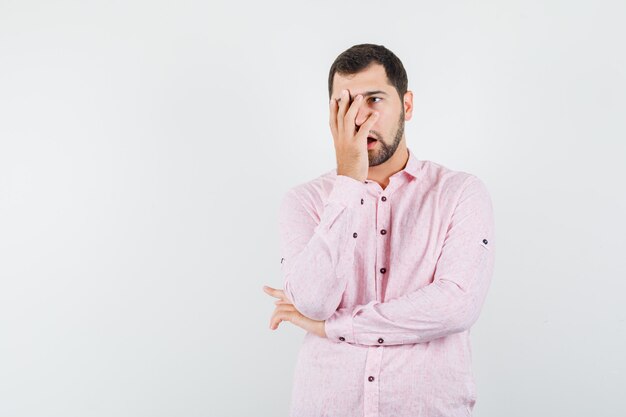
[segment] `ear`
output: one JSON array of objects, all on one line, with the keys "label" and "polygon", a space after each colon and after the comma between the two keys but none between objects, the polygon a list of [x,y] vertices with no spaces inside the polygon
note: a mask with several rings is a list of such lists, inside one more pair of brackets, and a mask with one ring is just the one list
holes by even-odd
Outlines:
[{"label": "ear", "polygon": [[412,91],[408,90],[407,91],[404,95],[403,103],[405,114],[405,121],[409,121],[412,117],[413,103],[413,95]]}]

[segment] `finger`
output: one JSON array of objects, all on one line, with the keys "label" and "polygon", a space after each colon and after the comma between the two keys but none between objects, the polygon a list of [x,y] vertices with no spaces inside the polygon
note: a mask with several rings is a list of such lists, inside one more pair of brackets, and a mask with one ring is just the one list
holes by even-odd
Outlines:
[{"label": "finger", "polygon": [[330,116],[329,123],[333,139],[337,139],[337,112],[338,104],[335,98],[331,98],[330,101],[329,110]]},{"label": "finger", "polygon": [[372,127],[377,120],[378,120],[379,114],[378,112],[374,112],[369,115],[367,120],[362,124],[358,132],[355,136],[355,140],[361,140],[366,141]]},{"label": "finger", "polygon": [[350,98],[348,90],[342,90],[339,103],[338,102],[337,124],[337,128],[338,132],[343,132],[344,126],[344,120],[345,114],[349,105]]},{"label": "finger", "polygon": [[275,291],[277,291],[273,288],[268,286],[263,286],[263,291],[268,294],[274,297],[275,297]]},{"label": "finger", "polygon": [[276,298],[286,299],[286,297],[283,290],[276,289],[268,286],[264,286],[263,289],[266,293]]},{"label": "finger", "polygon": [[274,310],[271,316],[269,325],[270,329],[276,329],[281,321],[282,321],[280,317],[280,312],[276,310]]},{"label": "finger", "polygon": [[279,325],[282,320],[278,317],[272,317],[272,318],[270,321],[269,329],[275,330]]},{"label": "finger", "polygon": [[293,312],[287,311],[276,310],[272,316],[272,317],[270,321],[270,328],[272,329],[276,329],[281,322],[284,321],[291,321],[294,315]]},{"label": "finger", "polygon": [[354,100],[351,104],[344,118],[344,130],[347,137],[351,138],[355,136],[356,129],[355,122],[356,116],[362,104],[363,100],[363,95],[357,95]]},{"label": "finger", "polygon": [[275,290],[273,294],[274,294],[274,297],[278,298],[283,301],[290,302],[290,301],[286,296],[283,290]]},{"label": "finger", "polygon": [[288,303],[282,303],[284,304],[279,304],[276,306],[274,311],[277,312],[293,312],[297,311],[293,305]]},{"label": "finger", "polygon": [[281,299],[282,300],[277,300],[273,303],[277,305],[282,304],[290,304],[294,305],[288,301],[283,300]]}]

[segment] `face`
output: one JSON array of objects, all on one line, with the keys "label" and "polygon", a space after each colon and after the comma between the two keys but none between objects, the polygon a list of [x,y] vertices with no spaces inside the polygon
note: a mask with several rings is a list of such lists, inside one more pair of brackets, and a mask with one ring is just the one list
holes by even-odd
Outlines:
[{"label": "face", "polygon": [[339,98],[342,89],[348,89],[352,101],[357,94],[362,94],[365,100],[359,110],[355,120],[357,130],[367,119],[371,113],[375,111],[379,112],[379,118],[370,130],[370,136],[377,139],[372,148],[368,150],[369,167],[373,167],[383,163],[393,156],[404,137],[404,126],[405,120],[410,120],[412,108],[412,93],[407,92],[402,101],[396,90],[388,81],[384,67],[374,62],[364,70],[356,74],[346,75],[334,74],[332,98]]}]

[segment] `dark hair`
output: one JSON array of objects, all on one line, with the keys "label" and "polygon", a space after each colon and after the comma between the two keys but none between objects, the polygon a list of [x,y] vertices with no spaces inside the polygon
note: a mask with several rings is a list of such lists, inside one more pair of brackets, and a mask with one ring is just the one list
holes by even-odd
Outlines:
[{"label": "dark hair", "polygon": [[389,83],[394,86],[402,102],[404,95],[407,91],[408,83],[407,75],[403,65],[399,58],[392,52],[382,45],[368,44],[359,44],[351,47],[340,54],[335,60],[330,68],[328,80],[328,84],[329,100],[332,96],[334,74],[348,75],[355,74],[363,70],[374,62],[383,65],[388,79]]}]

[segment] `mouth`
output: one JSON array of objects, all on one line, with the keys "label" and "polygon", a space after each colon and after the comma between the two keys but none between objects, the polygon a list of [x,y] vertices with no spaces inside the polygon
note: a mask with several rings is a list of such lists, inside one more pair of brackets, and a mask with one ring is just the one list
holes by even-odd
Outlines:
[{"label": "mouth", "polygon": [[376,145],[378,141],[374,138],[372,137],[368,137],[367,140],[367,148],[370,149],[374,148]]}]

